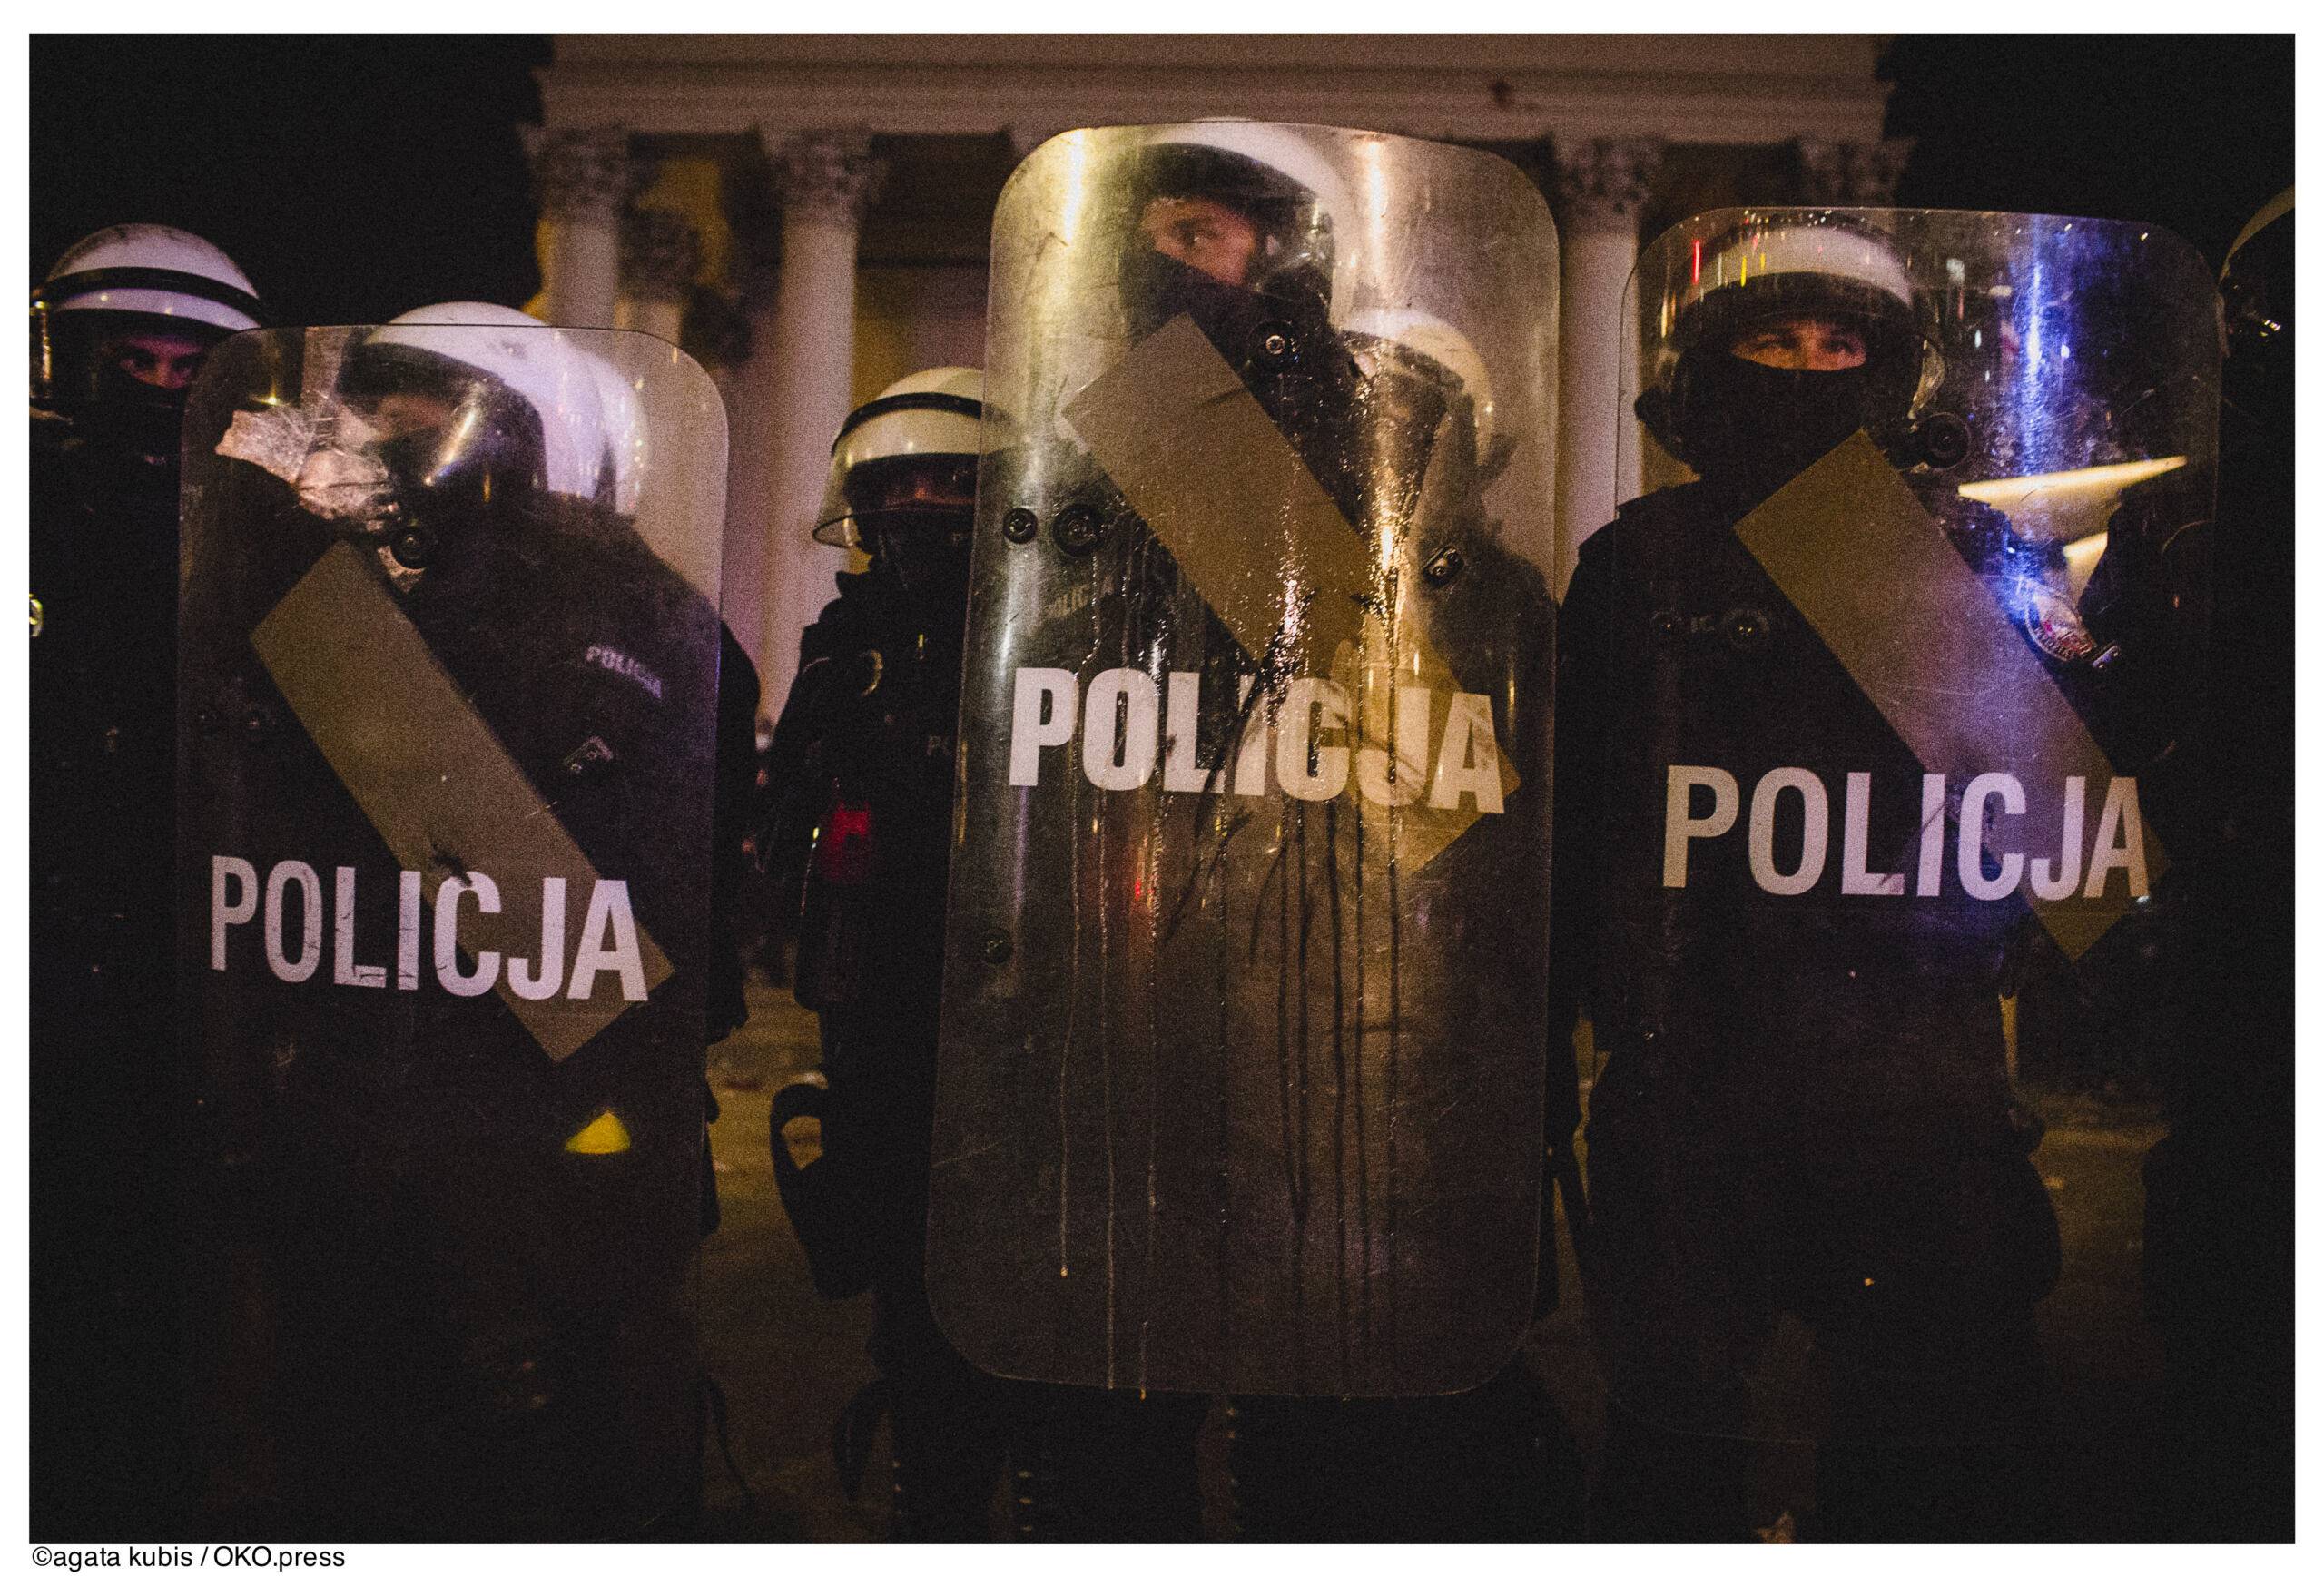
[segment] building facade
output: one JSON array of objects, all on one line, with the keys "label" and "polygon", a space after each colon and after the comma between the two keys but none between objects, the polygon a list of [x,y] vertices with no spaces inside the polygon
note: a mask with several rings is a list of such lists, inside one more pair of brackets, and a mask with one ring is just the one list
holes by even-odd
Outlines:
[{"label": "building facade", "polygon": [[851,406],[916,367],[983,361],[987,240],[995,201],[1012,167],[1048,136],[1073,128],[1233,115],[1418,134],[1482,147],[1508,158],[1538,182],[1558,222],[1561,249],[1558,518],[1561,582],[1577,543],[1637,487],[1617,471],[1618,385],[1636,337],[1622,325],[1621,294],[1641,240],[1685,215],[1734,203],[1881,204],[1891,195],[1906,149],[1880,136],[1887,88],[1875,74],[1883,39],[1873,36],[991,36],[560,35],[541,77],[545,123],[531,143],[540,205],[541,315],[565,325],[634,327],[684,345],[720,379],[732,422],[723,611],[759,665],[770,714],[789,688],[800,632],[827,597],[845,554],[809,539],[832,435]]}]

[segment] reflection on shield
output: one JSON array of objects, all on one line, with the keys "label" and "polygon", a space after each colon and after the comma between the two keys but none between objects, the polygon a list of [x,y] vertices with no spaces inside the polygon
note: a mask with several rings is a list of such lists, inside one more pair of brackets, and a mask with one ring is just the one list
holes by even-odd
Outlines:
[{"label": "reflection on shield", "polygon": [[[930,1227],[930,1296],[945,1331],[974,1362],[1006,1375],[1120,1387],[1324,1395],[1431,1394],[1479,1384],[1508,1356],[1531,1311],[1541,1160],[1549,764],[1550,375],[1554,363],[1555,235],[1536,192],[1497,159],[1406,139],[1250,122],[1073,133],[1045,144],[1013,178],[996,222],[987,447],[974,569]],[[1179,258],[1160,219],[1212,213],[1230,259],[1196,231]]]}]

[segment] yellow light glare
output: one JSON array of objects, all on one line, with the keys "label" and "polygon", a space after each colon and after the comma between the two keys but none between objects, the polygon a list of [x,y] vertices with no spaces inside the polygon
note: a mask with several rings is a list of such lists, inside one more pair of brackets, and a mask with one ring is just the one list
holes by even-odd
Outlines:
[{"label": "yellow light glare", "polygon": [[2185,456],[2170,457],[1964,484],[1957,489],[1964,496],[2000,508],[2036,490],[2062,488],[2118,490],[2135,482],[2183,467],[2188,462]]},{"label": "yellow light glare", "polygon": [[2076,541],[2103,531],[2118,494],[2131,485],[2186,466],[2188,457],[2175,456],[2055,472],[1993,479],[1960,485],[1959,494],[2003,511],[2024,532],[2060,541]]},{"label": "yellow light glare", "polygon": [[617,1114],[608,1108],[566,1140],[564,1148],[570,1153],[585,1155],[607,1155],[622,1153],[631,1148],[631,1136]]}]

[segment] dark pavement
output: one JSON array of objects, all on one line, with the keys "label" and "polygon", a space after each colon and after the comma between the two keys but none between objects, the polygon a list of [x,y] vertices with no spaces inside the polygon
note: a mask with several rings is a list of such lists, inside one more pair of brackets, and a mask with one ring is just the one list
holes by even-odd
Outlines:
[{"label": "dark pavement", "polygon": [[[705,1245],[699,1276],[702,1336],[707,1368],[726,1396],[733,1472],[714,1440],[705,1454],[706,1539],[848,1542],[879,1539],[884,1521],[884,1441],[857,1502],[843,1494],[831,1453],[832,1424],[844,1405],[876,1374],[865,1351],[872,1319],[869,1296],[835,1304],[818,1297],[782,1210],[765,1144],[771,1094],[816,1063],[816,1021],[783,990],[753,980],[750,1026],[712,1051],[713,1081],[723,1113],[713,1132],[724,1224]],[[2052,1125],[2035,1158],[2061,1215],[2064,1277],[2040,1312],[2057,1387],[2061,1441],[2056,1468],[2066,1537],[2114,1540],[2149,1536],[2165,1464],[2155,1459],[2147,1416],[2160,1355],[2140,1312],[2141,1159],[2161,1131],[2148,1110],[2035,1099]],[[1570,1245],[1561,1247],[1564,1305],[1529,1336],[1526,1356],[1562,1404],[1575,1435],[1594,1462],[1606,1403],[1590,1363]],[[1764,1452],[1758,1495],[1768,1526],[1812,1515],[1812,1448],[1800,1442]],[[1209,1533],[1225,1537],[1227,1517],[1221,1420],[1216,1408],[1202,1444]],[[1785,1333],[1797,1358],[1806,1355],[1797,1330]],[[734,1479],[737,1470],[752,1493],[748,1506]]]}]

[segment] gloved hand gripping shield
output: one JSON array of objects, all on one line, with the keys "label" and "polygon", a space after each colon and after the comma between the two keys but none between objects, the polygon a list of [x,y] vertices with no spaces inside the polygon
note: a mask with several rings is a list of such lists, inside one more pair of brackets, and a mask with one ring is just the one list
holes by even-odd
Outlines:
[{"label": "gloved hand gripping shield", "polygon": [[1509,1355],[1531,1311],[1540,1172],[1549,771],[1554,230],[1537,192],[1497,158],[1420,141],[1322,128],[1213,122],[1075,132],[1044,143],[1012,177],[998,212],[931,1205],[928,1286],[938,1321],[967,1356],[1004,1375],[1117,1387],[1330,1395],[1430,1394],[1479,1384]]},{"label": "gloved hand gripping shield", "polygon": [[[191,399],[184,444],[180,852],[182,968],[209,1188],[198,1211],[218,1340],[199,1385],[223,1500],[277,1503],[319,1536],[561,1537],[632,1533],[687,1499],[698,1468],[694,1318],[686,1276],[699,1237],[704,980],[725,419],[702,370],[645,335],[551,330],[503,309],[460,307],[463,321],[243,333],[214,352]],[[254,1366],[229,1338],[261,1325],[273,1332],[269,1362]]]},{"label": "gloved hand gripping shield", "polygon": [[1594,1249],[1583,1265],[1608,1383],[1626,1410],[1670,1429],[1716,1434],[1931,1441],[2021,1434],[2042,1408],[2034,1308],[2059,1277],[2059,1227],[2032,1152],[2040,1127],[2014,1098],[2010,1010],[2034,981],[2069,978],[2136,1018],[2167,1009],[2172,866],[2201,797],[2181,744],[2197,712],[2219,355],[2209,280],[2191,247],[2151,227],[2008,213],[1730,210],[1688,221],[1644,252],[1628,299],[1642,342],[1621,425],[1621,473],[1644,490],[1581,549],[1561,628],[1558,926],[1600,1056],[1588,1129]]}]

